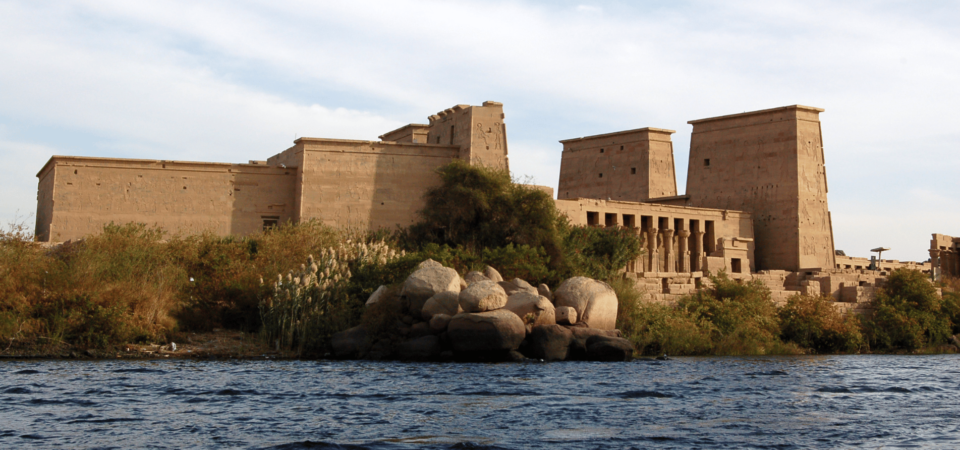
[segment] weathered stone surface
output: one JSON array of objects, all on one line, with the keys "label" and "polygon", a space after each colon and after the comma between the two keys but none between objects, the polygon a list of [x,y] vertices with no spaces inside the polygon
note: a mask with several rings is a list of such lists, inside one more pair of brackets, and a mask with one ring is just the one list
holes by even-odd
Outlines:
[{"label": "weathered stone surface", "polygon": [[469,287],[469,285],[479,281],[491,280],[480,272],[476,271],[472,271],[467,273],[464,277],[464,279],[467,283]]},{"label": "weathered stone surface", "polygon": [[452,317],[460,312],[459,301],[459,292],[446,291],[434,295],[427,300],[424,304],[421,311],[421,316],[425,321],[429,321],[435,314],[446,314]]},{"label": "weathered stone surface", "polygon": [[586,352],[588,360],[597,361],[632,361],[634,349],[629,340],[623,338],[598,335],[590,336],[586,341]]},{"label": "weathered stone surface", "polygon": [[559,361],[567,359],[571,344],[573,343],[573,335],[571,331],[564,327],[557,325],[543,325],[534,327],[525,340],[522,349],[528,357],[536,359],[541,359],[545,361]]},{"label": "weathered stone surface", "polygon": [[509,296],[506,304],[503,308],[512,312],[527,323],[527,315],[532,313],[533,319],[529,323],[535,326],[555,324],[555,309],[552,303],[544,297],[525,291],[521,291]]},{"label": "weathered stone surface", "polygon": [[603,330],[585,327],[581,325],[577,326],[563,326],[572,333],[573,339],[567,359],[578,360],[587,360],[587,348],[586,343],[589,338],[594,336],[617,337],[621,337],[620,330]]},{"label": "weathered stone surface", "polygon": [[495,310],[503,307],[507,301],[507,296],[505,292],[496,282],[490,281],[481,281],[471,285],[459,294],[459,306],[465,312],[474,313]]},{"label": "weathered stone surface", "polygon": [[485,276],[490,280],[495,282],[499,282],[503,281],[503,279],[499,272],[495,269],[489,266],[484,267],[483,275]]},{"label": "weathered stone surface", "polygon": [[425,260],[418,264],[417,269],[418,270],[430,267],[440,268],[444,267],[442,264],[434,260],[428,258],[428,259]]},{"label": "weathered stone surface", "polygon": [[363,357],[369,350],[371,346],[366,330],[362,326],[358,326],[333,334],[331,338],[331,346],[335,357],[342,359],[354,359]]},{"label": "weathered stone surface", "polygon": [[449,291],[460,292],[460,276],[454,269],[447,268],[432,260],[425,260],[417,270],[408,277],[404,284],[401,296],[408,300],[411,314],[420,318],[424,303],[431,297],[441,292]]},{"label": "weathered stone surface", "polygon": [[462,313],[452,318],[448,326],[447,331],[453,350],[457,352],[492,352],[517,349],[525,337],[525,330],[523,322],[514,313],[504,310],[496,310],[480,313]]},{"label": "weathered stone surface", "polygon": [[518,292],[528,292],[534,294],[538,294],[537,289],[525,281],[518,278],[516,278],[510,281],[502,281],[497,283],[504,289],[508,296],[512,295]]},{"label": "weathered stone surface", "polygon": [[408,336],[411,339],[415,339],[424,336],[434,334],[434,331],[431,327],[428,322],[419,322],[411,326]]},{"label": "weathered stone surface", "polygon": [[432,335],[427,335],[401,343],[397,348],[397,355],[399,359],[410,361],[425,361],[439,358],[441,351],[439,337]]},{"label": "weathered stone surface", "polygon": [[376,303],[381,300],[386,293],[388,289],[386,286],[381,285],[378,289],[373,292],[365,304],[365,306],[370,306]]},{"label": "weathered stone surface", "polygon": [[555,308],[555,317],[556,323],[561,324],[572,325],[576,324],[577,320],[577,313],[575,309],[571,307],[567,306],[560,306]]},{"label": "weathered stone surface", "polygon": [[431,318],[429,323],[432,330],[437,333],[445,331],[447,328],[452,316],[445,314],[436,314]]},{"label": "weathered stone surface", "polygon": [[612,288],[605,283],[584,277],[575,277],[564,281],[554,294],[555,306],[568,306],[574,308],[577,313],[577,321],[583,323],[592,328],[607,330],[615,329],[618,305],[616,294]]},{"label": "weathered stone surface", "polygon": [[549,288],[546,284],[540,283],[537,288],[538,294],[546,298],[552,302],[554,300],[553,298],[553,294]]}]

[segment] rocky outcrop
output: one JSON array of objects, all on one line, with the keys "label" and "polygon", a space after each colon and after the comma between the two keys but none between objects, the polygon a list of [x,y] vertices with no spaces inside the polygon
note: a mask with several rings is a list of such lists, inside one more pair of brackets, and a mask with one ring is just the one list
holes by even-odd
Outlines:
[{"label": "rocky outcrop", "polygon": [[331,346],[335,357],[341,359],[355,359],[365,356],[371,347],[368,335],[365,329],[361,326],[358,326],[333,334],[331,338]]},{"label": "rocky outcrop", "polygon": [[588,359],[587,344],[588,339],[595,336],[614,337],[621,337],[620,330],[602,330],[580,326],[565,326],[573,334],[573,341],[571,344],[570,351],[568,355],[568,359],[579,360],[584,360]]},{"label": "rocky outcrop", "polygon": [[373,292],[366,302],[364,306],[370,306],[377,303],[379,301],[385,296],[388,290],[386,286],[381,285],[378,289]]},{"label": "rocky outcrop", "polygon": [[586,356],[588,360],[595,361],[632,361],[634,349],[629,340],[623,338],[599,335],[590,336],[586,341]]},{"label": "rocky outcrop", "polygon": [[483,353],[516,350],[524,339],[526,334],[523,322],[519,317],[509,311],[500,310],[476,313],[462,313],[452,318],[447,328],[448,335],[454,352],[474,352]]},{"label": "rocky outcrop", "polygon": [[502,308],[507,303],[507,296],[504,290],[495,282],[489,281],[480,281],[473,284],[459,294],[459,306],[464,312],[471,313],[477,313],[495,310]]},{"label": "rocky outcrop", "polygon": [[577,314],[575,309],[571,307],[567,306],[560,306],[555,308],[555,319],[557,324],[574,325],[577,321]]},{"label": "rocky outcrop", "polygon": [[483,275],[485,276],[490,280],[495,282],[499,282],[503,281],[503,279],[499,272],[495,269],[489,266],[484,267]]},{"label": "rocky outcrop", "polygon": [[549,325],[556,324],[555,313],[555,309],[552,303],[544,297],[525,291],[521,291],[509,296],[505,305],[503,308],[512,312],[526,322],[535,326],[542,325]]},{"label": "rocky outcrop", "polygon": [[554,300],[552,292],[546,284],[540,283],[537,288],[538,294],[546,298],[552,302]]},{"label": "rocky outcrop", "polygon": [[459,299],[460,292],[446,291],[434,295],[427,300],[424,304],[421,311],[421,316],[424,321],[430,321],[433,316],[437,314],[445,314],[452,317],[460,312]]},{"label": "rocky outcrop", "polygon": [[563,326],[555,325],[544,325],[534,327],[531,332],[527,337],[522,348],[524,354],[530,358],[539,359],[546,361],[561,361],[567,359],[570,348],[573,341],[573,336],[572,332]]},{"label": "rocky outcrop", "polygon": [[397,355],[399,359],[410,361],[427,361],[437,359],[441,352],[440,339],[436,336],[432,335],[428,335],[402,343],[397,348]]},{"label": "rocky outcrop", "polygon": [[439,293],[448,291],[460,293],[461,280],[456,270],[444,267],[435,261],[428,259],[419,265],[417,270],[408,277],[404,283],[401,296],[409,302],[410,313],[415,317],[420,317],[424,303],[430,298]]},{"label": "rocky outcrop", "polygon": [[575,277],[564,281],[554,294],[554,302],[557,307],[566,306],[574,308],[577,313],[577,321],[589,327],[604,330],[612,330],[616,328],[616,321],[618,305],[616,294],[612,288],[605,283],[584,277]]},{"label": "rocky outcrop", "polygon": [[432,330],[437,333],[442,332],[446,330],[450,321],[453,317],[451,315],[443,314],[436,314],[431,318],[429,323]]},{"label": "rocky outcrop", "polygon": [[502,281],[497,283],[503,288],[507,294],[509,296],[519,292],[526,292],[539,295],[537,289],[525,281],[518,278],[516,278],[510,281]]},{"label": "rocky outcrop", "polygon": [[468,286],[476,282],[480,281],[491,280],[484,275],[480,272],[476,271],[471,271],[464,276],[464,280],[467,282]]}]

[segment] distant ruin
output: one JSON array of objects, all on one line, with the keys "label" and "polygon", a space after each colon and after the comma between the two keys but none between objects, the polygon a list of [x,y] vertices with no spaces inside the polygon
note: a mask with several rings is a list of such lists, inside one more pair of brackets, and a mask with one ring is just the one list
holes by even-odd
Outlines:
[{"label": "distant ruin", "polygon": [[[842,310],[863,309],[889,270],[906,266],[936,275],[960,276],[960,239],[934,234],[929,264],[876,261],[836,255],[827,198],[828,188],[819,115],[824,109],[796,105],[690,121],[693,127],[685,195],[677,192],[671,130],[649,127],[564,140],[556,205],[576,225],[631,228],[643,239],[645,254],[627,266],[624,276],[635,280],[654,300],[670,302],[701,287],[705,275],[723,270],[737,280],[760,280],[771,288],[778,302],[797,292],[832,295]],[[502,103],[488,101],[479,106],[457,105],[429,117],[429,124],[411,124],[381,135],[379,142],[301,137],[291,147],[267,159],[243,164],[53,156],[39,172],[36,236],[43,241],[67,241],[98,232],[107,223],[141,222],[184,233],[248,234],[283,222],[316,219],[333,226],[375,229],[411,225],[423,204],[422,193],[440,182],[434,170],[456,159],[509,170],[507,136]]]}]

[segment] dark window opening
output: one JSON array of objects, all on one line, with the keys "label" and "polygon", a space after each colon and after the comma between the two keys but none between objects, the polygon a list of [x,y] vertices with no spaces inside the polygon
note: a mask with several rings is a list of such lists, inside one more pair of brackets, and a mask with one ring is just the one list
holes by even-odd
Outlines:
[{"label": "dark window opening", "polygon": [[604,149],[602,147],[600,150],[600,153],[604,153]]},{"label": "dark window opening", "polygon": [[263,231],[266,231],[270,229],[278,226],[279,216],[262,216],[263,226]]},{"label": "dark window opening", "polygon": [[602,178],[603,176],[603,175],[601,172],[599,175],[599,178]]},{"label": "dark window opening", "polygon": [[587,214],[587,224],[590,226],[595,226],[599,225],[599,212],[594,212],[588,211]]},{"label": "dark window opening", "polygon": [[615,213],[605,213],[605,226],[610,227],[612,227],[617,225],[617,214]]},{"label": "dark window opening", "polygon": [[79,172],[76,170],[74,170],[74,174],[77,174]]},{"label": "dark window opening", "polygon": [[734,273],[741,273],[742,271],[741,263],[741,259],[737,258],[732,258],[731,261],[731,271]]},{"label": "dark window opening", "polygon": [[636,222],[635,215],[629,214],[623,214],[623,226],[629,228],[635,228],[636,226]]},{"label": "dark window opening", "polygon": [[438,135],[437,137],[436,135],[436,144],[440,144],[441,138],[442,137]]},{"label": "dark window opening", "polygon": [[634,167],[632,168],[631,169],[631,174],[636,174],[636,168]]},{"label": "dark window opening", "polygon": [[622,144],[620,147],[621,152],[623,149],[624,151],[624,147]]},{"label": "dark window opening", "polygon": [[455,132],[455,126],[451,125],[450,138],[450,145],[452,145],[454,144]]},{"label": "dark window opening", "polygon": [[704,159],[704,166],[710,166],[710,159]]}]

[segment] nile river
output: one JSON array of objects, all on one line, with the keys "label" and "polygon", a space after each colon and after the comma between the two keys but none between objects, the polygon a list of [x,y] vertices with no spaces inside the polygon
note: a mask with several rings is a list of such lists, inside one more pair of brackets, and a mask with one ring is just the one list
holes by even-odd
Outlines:
[{"label": "nile river", "polygon": [[432,364],[314,361],[0,361],[0,448],[381,448],[654,448],[707,447],[711,448],[960,447],[960,355],[874,356],[682,358],[661,362],[606,363]]}]

